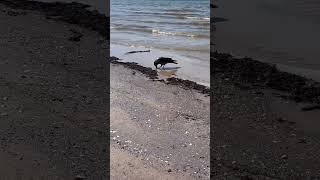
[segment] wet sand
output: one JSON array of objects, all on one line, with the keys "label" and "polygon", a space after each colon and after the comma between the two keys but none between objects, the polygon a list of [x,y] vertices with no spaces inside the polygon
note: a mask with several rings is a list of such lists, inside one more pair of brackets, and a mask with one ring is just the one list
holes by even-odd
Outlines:
[{"label": "wet sand", "polygon": [[250,57],[265,62],[278,64],[286,71],[296,73],[320,81],[320,65],[317,57],[320,56],[318,49],[320,40],[318,33],[320,30],[319,10],[320,6],[319,2],[311,0],[297,1],[283,0],[279,1],[275,0],[267,1],[265,0],[261,1],[247,0],[243,1],[229,0],[215,2],[219,7],[214,9],[214,17],[226,20],[216,22],[216,31],[211,33],[214,34],[213,41],[216,49],[221,52],[230,53],[238,57]]}]

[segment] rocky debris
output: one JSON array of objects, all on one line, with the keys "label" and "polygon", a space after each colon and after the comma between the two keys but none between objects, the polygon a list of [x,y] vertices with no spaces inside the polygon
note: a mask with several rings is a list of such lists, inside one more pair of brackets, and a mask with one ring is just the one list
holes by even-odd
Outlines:
[{"label": "rocky debris", "polygon": [[221,53],[217,52],[211,52],[212,62],[212,68],[211,75],[216,76],[220,76],[224,78],[229,78],[231,81],[243,84],[251,84],[257,87],[266,87],[281,91],[286,92],[290,94],[290,98],[298,102],[311,102],[320,103],[320,83],[314,81],[301,76],[285,72],[282,72],[277,69],[275,65],[257,61],[247,57],[243,58],[234,58],[231,54]]}]

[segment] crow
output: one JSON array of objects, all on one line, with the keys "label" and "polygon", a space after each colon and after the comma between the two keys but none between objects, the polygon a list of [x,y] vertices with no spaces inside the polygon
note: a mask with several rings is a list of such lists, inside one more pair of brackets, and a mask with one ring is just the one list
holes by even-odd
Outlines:
[{"label": "crow", "polygon": [[157,67],[159,63],[161,65],[160,68],[167,64],[167,63],[171,63],[178,64],[177,61],[172,59],[172,58],[161,57],[159,58],[158,59],[154,61],[154,65],[156,68],[157,69],[159,68]]}]

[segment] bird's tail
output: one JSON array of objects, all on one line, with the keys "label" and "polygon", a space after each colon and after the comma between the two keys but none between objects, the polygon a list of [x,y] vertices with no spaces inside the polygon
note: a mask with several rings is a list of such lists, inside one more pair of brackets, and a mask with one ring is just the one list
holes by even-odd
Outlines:
[{"label": "bird's tail", "polygon": [[175,64],[179,64],[177,62],[177,60],[173,60],[174,65]]}]

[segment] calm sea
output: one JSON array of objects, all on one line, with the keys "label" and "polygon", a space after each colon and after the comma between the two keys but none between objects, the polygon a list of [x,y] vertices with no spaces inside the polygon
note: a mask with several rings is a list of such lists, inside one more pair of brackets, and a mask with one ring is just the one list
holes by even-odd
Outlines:
[{"label": "calm sea", "polygon": [[154,47],[163,49],[167,49],[179,51],[194,51],[197,53],[202,52],[208,54],[209,50],[210,28],[210,17],[209,0],[143,0],[111,0],[111,43],[126,45],[139,45],[147,47]]},{"label": "calm sea", "polygon": [[[137,48],[156,49],[159,56],[169,56],[173,53],[179,57],[178,61],[190,62],[184,64],[178,74],[193,80],[205,83],[209,83],[210,31],[210,13],[209,0],[125,0],[111,0],[111,9],[110,13],[111,21],[111,54],[118,55],[114,49],[123,46]],[[193,78],[196,73],[201,70],[203,74],[200,76]],[[149,65],[152,65],[154,59],[150,59]],[[186,69],[190,70],[195,72],[187,72]],[[206,66],[208,68],[203,71]],[[191,65],[195,68],[190,68]],[[197,68],[198,65],[202,67]],[[145,65],[146,63],[141,62]]]}]

